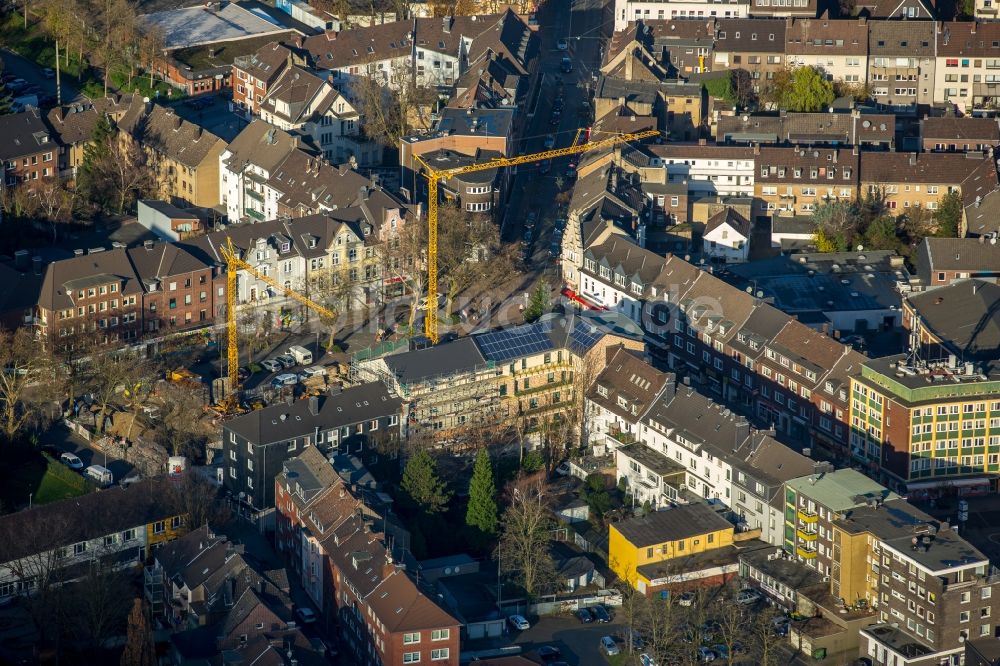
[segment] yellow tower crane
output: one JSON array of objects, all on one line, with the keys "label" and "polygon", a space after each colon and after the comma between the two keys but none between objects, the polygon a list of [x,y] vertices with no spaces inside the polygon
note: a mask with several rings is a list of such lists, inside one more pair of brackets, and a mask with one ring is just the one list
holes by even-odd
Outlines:
[{"label": "yellow tower crane", "polygon": [[260,272],[240,257],[238,251],[232,243],[231,238],[227,237],[225,244],[220,247],[220,252],[227,266],[227,283],[226,288],[227,310],[227,351],[228,373],[230,381],[230,399],[238,395],[239,381],[238,375],[239,359],[236,310],[237,271],[242,269],[259,280],[282,292],[299,303],[315,311],[322,316],[331,319],[336,318],[336,313],[289,288],[285,287],[272,278]]},{"label": "yellow tower crane", "polygon": [[590,143],[586,143],[520,156],[495,158],[483,163],[443,170],[436,170],[418,156],[414,157],[424,168],[424,174],[428,182],[428,279],[427,283],[428,305],[425,317],[425,336],[435,345],[438,341],[437,283],[438,273],[437,257],[438,241],[438,182],[459,175],[535,162],[607,148],[620,143],[650,138],[662,134],[657,130],[647,130],[637,133],[623,134]]}]

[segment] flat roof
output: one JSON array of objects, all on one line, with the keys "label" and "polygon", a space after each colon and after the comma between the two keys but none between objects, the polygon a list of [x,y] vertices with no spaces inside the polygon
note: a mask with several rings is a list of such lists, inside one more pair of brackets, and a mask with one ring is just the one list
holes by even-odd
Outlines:
[{"label": "flat roof", "polygon": [[611,528],[616,530],[636,547],[645,547],[665,542],[674,541],[734,527],[733,525],[706,503],[694,503],[652,512],[644,516],[630,519],[612,524]]},{"label": "flat roof", "polygon": [[[823,584],[824,576],[814,569],[807,566],[803,563],[792,559],[779,547],[755,549],[740,554],[740,559],[746,562],[755,569],[774,579],[792,589],[797,591],[810,586]],[[779,556],[774,558],[776,551]]]},{"label": "flat roof", "polygon": [[989,564],[986,556],[950,528],[942,524],[931,516],[921,511],[904,499],[898,498],[877,506],[860,506],[844,512],[844,518],[834,521],[835,526],[851,533],[869,532],[885,544],[931,571],[939,571],[972,564]]},{"label": "flat roof", "polygon": [[164,48],[168,50],[239,39],[247,37],[282,31],[286,28],[263,12],[254,12],[236,3],[210,3],[210,4],[166,10],[140,16],[139,19],[142,24],[159,28],[164,37]]},{"label": "flat roof", "polygon": [[821,473],[786,481],[786,485],[830,510],[837,512],[841,512],[864,504],[864,500],[859,498],[868,496],[886,501],[900,499],[897,495],[863,474],[853,469],[847,468]]},{"label": "flat roof", "polygon": [[659,452],[654,450],[642,443],[638,442],[617,449],[617,451],[630,458],[637,461],[643,466],[662,476],[670,474],[686,473],[686,468]]}]

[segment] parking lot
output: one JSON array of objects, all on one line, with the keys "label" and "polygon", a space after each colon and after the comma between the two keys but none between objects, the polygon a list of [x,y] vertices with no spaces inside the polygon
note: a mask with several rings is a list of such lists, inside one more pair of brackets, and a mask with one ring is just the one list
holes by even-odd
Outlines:
[{"label": "parking lot", "polygon": [[[513,633],[514,644],[521,646],[524,654],[531,652],[544,645],[554,646],[562,652],[559,660],[564,661],[571,666],[580,666],[607,663],[606,656],[600,646],[602,636],[618,636],[625,628],[613,621],[609,623],[592,622],[584,625],[573,616],[551,616],[542,618],[527,630]],[[626,653],[626,646],[619,642],[618,647]]]}]

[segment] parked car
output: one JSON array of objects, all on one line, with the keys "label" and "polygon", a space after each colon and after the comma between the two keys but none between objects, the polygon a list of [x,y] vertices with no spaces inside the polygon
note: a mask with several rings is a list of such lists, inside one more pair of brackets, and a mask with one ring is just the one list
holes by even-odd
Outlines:
[{"label": "parked car", "polygon": [[697,649],[697,656],[700,661],[707,663],[714,661],[717,657],[716,653],[710,649],[702,646]]},{"label": "parked car", "polygon": [[60,462],[71,469],[78,471],[83,470],[85,466],[79,457],[72,453],[64,452],[59,457]]},{"label": "parked car", "polygon": [[677,597],[677,601],[678,605],[685,607],[690,607],[694,605],[696,599],[696,595],[692,592],[689,591],[682,594]]},{"label": "parked car", "polygon": [[555,142],[555,138],[553,134],[548,134],[545,138],[543,144],[544,148],[547,150],[554,148]]},{"label": "parked car", "polygon": [[288,373],[282,373],[273,378],[272,383],[273,388],[280,388],[286,386],[291,386],[296,384],[299,382],[299,378],[296,374]]},{"label": "parked car", "polygon": [[761,595],[756,590],[750,589],[744,589],[737,593],[736,598],[736,603],[742,605],[750,605],[755,603],[761,599]]},{"label": "parked car", "polygon": [[572,72],[573,68],[573,64],[572,59],[568,56],[563,56],[561,61],[560,68],[563,73],[568,73]]},{"label": "parked car", "polygon": [[261,362],[261,366],[265,368],[269,372],[277,372],[283,369],[284,367],[282,363],[274,359],[267,359]]},{"label": "parked car", "polygon": [[15,78],[7,83],[7,88],[12,92],[18,92],[28,87],[28,82],[22,78]]},{"label": "parked car", "polygon": [[551,662],[557,659],[561,656],[561,652],[557,647],[548,645],[543,645],[536,650],[537,655],[545,662]]},{"label": "parked car", "polygon": [[294,367],[297,363],[296,359],[290,355],[284,354],[285,355],[280,355],[274,358],[286,369]]},{"label": "parked car", "polygon": [[303,624],[311,624],[317,622],[317,615],[311,608],[305,607],[297,607],[295,611],[296,615]]},{"label": "parked car", "polygon": [[51,79],[55,78],[55,73],[53,69],[51,68],[44,68],[43,70],[43,74],[46,79]]},{"label": "parked car", "polygon": [[508,616],[508,621],[511,626],[516,629],[520,631],[526,630],[530,628],[530,624],[527,619],[522,616],[518,614]]},{"label": "parked car", "polygon": [[571,162],[567,166],[564,175],[567,179],[574,180],[577,178],[577,165]]},{"label": "parked car", "polygon": [[575,614],[581,623],[590,623],[593,621],[593,617],[590,612],[587,608],[579,608]]},{"label": "parked car", "polygon": [[237,371],[237,376],[240,381],[246,380],[252,373],[248,368],[244,367],[240,367]]},{"label": "parked car", "polygon": [[589,608],[599,623],[608,623],[611,621],[611,617],[607,609],[601,604],[597,604]]},{"label": "parked car", "polygon": [[533,233],[531,229],[526,229],[523,235],[523,240],[526,244],[530,244],[533,239]]},{"label": "parked car", "polygon": [[560,38],[557,42],[557,49],[563,51],[568,50],[568,40],[565,38]]},{"label": "parked car", "polygon": [[641,666],[658,666],[657,662],[651,657],[644,653],[639,655],[639,661]]},{"label": "parked car", "polygon": [[728,660],[729,649],[726,645],[722,644],[717,644],[712,646],[712,650],[716,655],[720,659],[724,661]]},{"label": "parked car", "polygon": [[790,619],[784,616],[772,618],[772,624],[775,635],[780,637],[787,636],[790,626]]},{"label": "parked car", "polygon": [[600,646],[607,656],[619,655],[620,650],[613,637],[609,636],[603,636],[600,640]]},{"label": "parked car", "polygon": [[311,366],[304,369],[300,375],[308,379],[325,375],[326,371],[324,367],[320,366]]},{"label": "parked car", "polygon": [[568,476],[571,471],[569,461],[565,461],[557,466],[555,470],[555,474],[562,476]]}]

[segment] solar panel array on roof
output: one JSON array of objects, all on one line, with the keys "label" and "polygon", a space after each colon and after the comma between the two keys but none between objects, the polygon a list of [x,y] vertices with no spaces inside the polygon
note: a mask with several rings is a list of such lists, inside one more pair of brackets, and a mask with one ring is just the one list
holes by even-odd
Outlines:
[{"label": "solar panel array on roof", "polygon": [[573,352],[580,354],[590,350],[604,335],[598,328],[587,323],[576,322],[569,334],[570,342],[570,346]]},{"label": "solar panel array on roof", "polygon": [[553,343],[541,326],[533,325],[526,325],[477,335],[474,338],[481,352],[486,359],[496,362],[504,362],[509,360],[543,352],[554,348]]}]

